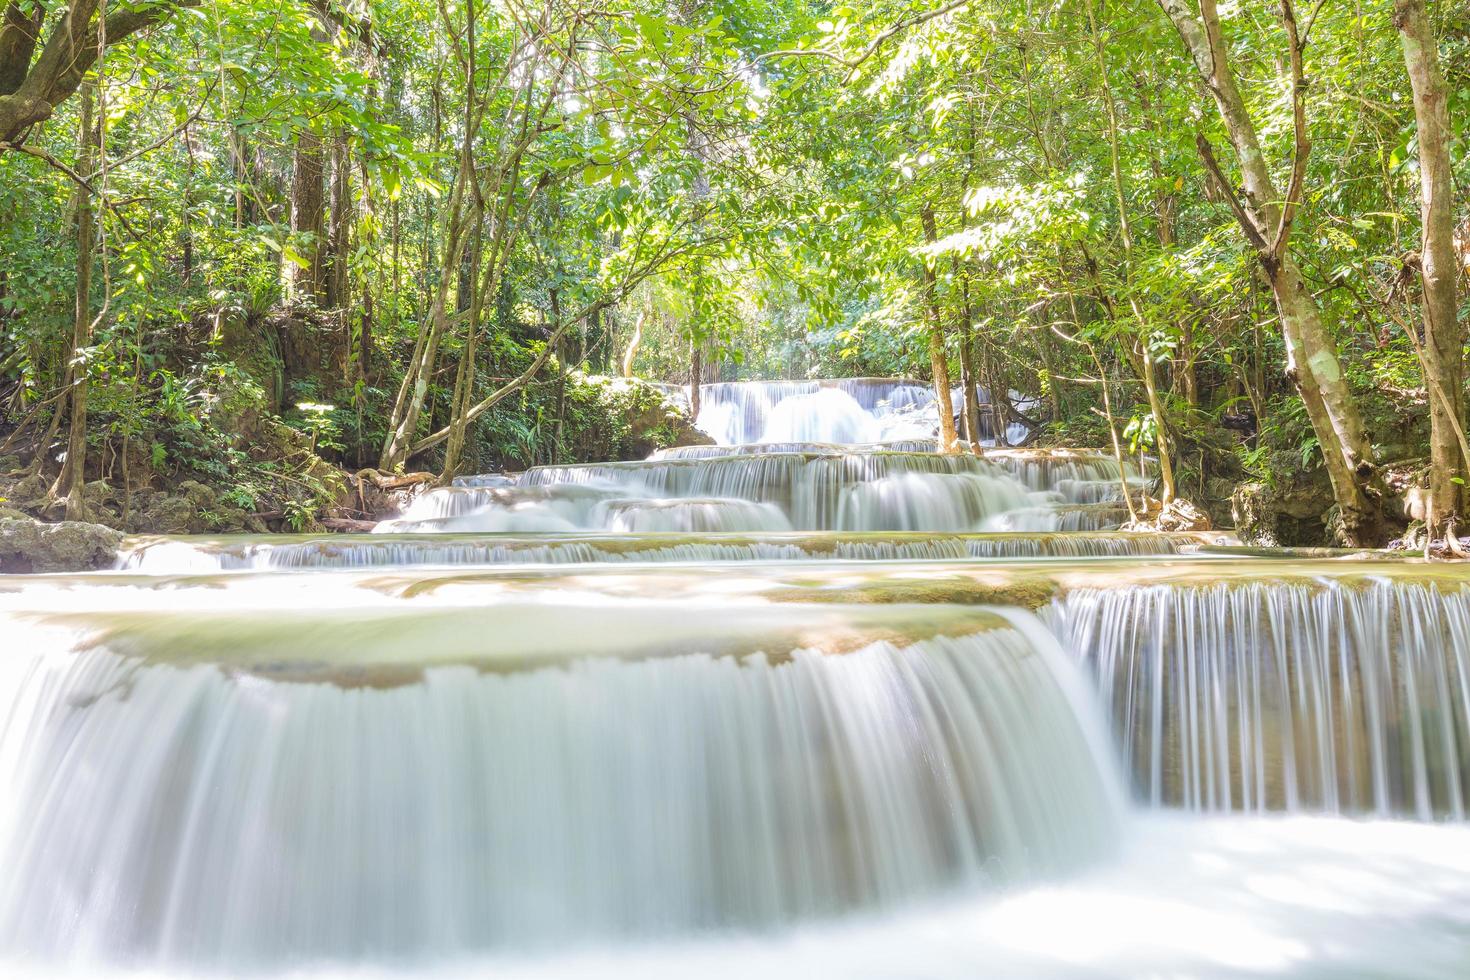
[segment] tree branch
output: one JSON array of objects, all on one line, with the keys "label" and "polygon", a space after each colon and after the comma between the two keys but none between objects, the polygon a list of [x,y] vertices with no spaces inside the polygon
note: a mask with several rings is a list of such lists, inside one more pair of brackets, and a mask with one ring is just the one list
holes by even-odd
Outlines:
[{"label": "tree branch", "polygon": [[1213,152],[1211,144],[1202,131],[1196,131],[1196,146],[1208,173],[1226,199],[1238,223],[1253,246],[1260,251],[1267,251],[1268,244],[1261,229],[1258,228],[1234,189],[1226,178]]},{"label": "tree branch", "polygon": [[845,59],[829,50],[820,48],[806,49],[786,49],[768,52],[756,56],[753,60],[754,64],[776,59],[809,57],[821,57],[839,64],[847,69],[843,84],[849,82],[858,69],[881,49],[889,40],[910,28],[938,18],[969,5],[972,0],[952,0],[940,7],[918,13],[901,19],[878,33],[855,58]]},{"label": "tree branch", "polygon": [[1269,258],[1278,262],[1284,252],[1294,218],[1299,207],[1303,186],[1306,165],[1311,146],[1307,136],[1305,114],[1305,85],[1302,54],[1305,43],[1300,36],[1292,0],[1280,0],[1281,12],[1288,36],[1292,91],[1294,140],[1292,169],[1286,195],[1275,234],[1270,244]]}]

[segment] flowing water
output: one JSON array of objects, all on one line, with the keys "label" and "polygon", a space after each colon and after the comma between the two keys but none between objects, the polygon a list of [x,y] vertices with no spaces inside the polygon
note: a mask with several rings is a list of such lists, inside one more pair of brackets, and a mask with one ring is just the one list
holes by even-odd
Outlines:
[{"label": "flowing water", "polygon": [[1145,534],[1116,530],[1148,474],[1095,452],[991,449],[954,456],[934,452],[931,394],[920,386],[861,379],[843,383],[756,383],[703,387],[723,445],[669,449],[647,460],[480,475],[423,494],[375,534],[136,538],[114,572],[0,579],[0,975],[752,976],[1467,976],[1470,962],[1470,578],[1456,567],[1405,560],[1241,557],[1227,533]]}]

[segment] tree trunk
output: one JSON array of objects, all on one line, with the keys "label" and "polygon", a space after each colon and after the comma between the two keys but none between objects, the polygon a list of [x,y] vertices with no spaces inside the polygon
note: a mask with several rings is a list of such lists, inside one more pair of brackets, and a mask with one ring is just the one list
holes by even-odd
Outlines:
[{"label": "tree trunk", "polygon": [[[471,290],[464,344],[457,367],[455,388],[450,403],[449,434],[441,480],[447,486],[458,472],[470,422],[468,411],[474,400],[477,366],[476,359],[486,296],[484,291],[476,288]],[[470,279],[476,283],[480,282],[485,256],[485,221],[477,220],[466,258],[470,267]],[[557,309],[556,289],[551,289],[551,298],[554,315]]]},{"label": "tree trunk", "polygon": [[350,150],[345,132],[336,135],[331,144],[331,179],[326,248],[323,291],[326,309],[335,309],[348,305],[350,295],[348,259],[353,207],[350,179]]},{"label": "tree trunk", "polygon": [[1319,443],[1348,539],[1358,545],[1379,544],[1383,531],[1380,501],[1369,495],[1368,487],[1375,470],[1366,449],[1354,451],[1353,446],[1367,447],[1367,440],[1337,359],[1335,344],[1322,323],[1318,307],[1293,260],[1285,255],[1281,265],[1269,277],[1281,322],[1287,357],[1287,372],[1296,385]]},{"label": "tree trunk", "polygon": [[961,380],[964,391],[963,405],[964,409],[963,417],[966,437],[973,452],[978,452],[983,436],[980,420],[976,377],[973,353],[973,333],[969,317],[966,313],[961,320],[960,342]]},{"label": "tree trunk", "polygon": [[[949,374],[935,272],[932,263],[926,260],[924,264],[924,276],[926,311],[929,328],[929,349],[939,424],[939,451],[954,452],[957,440]],[[931,243],[938,239],[933,210],[926,206],[920,214],[925,241]]]},{"label": "tree trunk", "polygon": [[1151,413],[1154,417],[1156,428],[1156,438],[1160,469],[1160,502],[1166,505],[1172,502],[1177,493],[1171,453],[1167,441],[1167,434],[1164,428],[1164,411],[1158,389],[1156,365],[1145,344],[1140,344],[1138,354],[1143,379]]},{"label": "tree trunk", "polygon": [[1272,286],[1288,356],[1288,371],[1296,383],[1321,449],[1349,544],[1377,545],[1384,536],[1382,496],[1370,443],[1338,361],[1336,345],[1322,322],[1319,310],[1287,247],[1292,220],[1301,197],[1309,144],[1305,131],[1304,80],[1301,65],[1301,45],[1291,0],[1282,0],[1283,21],[1289,40],[1287,53],[1292,72],[1293,120],[1296,137],[1291,182],[1285,195],[1273,183],[1253,122],[1234,79],[1214,0],[1200,0],[1197,12],[1190,0],[1157,0],[1178,31],[1205,86],[1213,98],[1239,166],[1243,195],[1238,195],[1215,163],[1211,147],[1201,134],[1198,141],[1201,154],[1221,194],[1228,199],[1240,227],[1253,246]]},{"label": "tree trunk", "polygon": [[632,335],[622,361],[622,377],[629,378],[634,376],[634,366],[642,338],[642,329],[645,316],[644,311],[640,310],[636,316]]},{"label": "tree trunk", "polygon": [[1423,290],[1424,341],[1420,346],[1430,411],[1431,433],[1430,503],[1428,521],[1431,539],[1453,533],[1463,513],[1465,494],[1463,483],[1470,460],[1462,459],[1461,444],[1464,437],[1465,404],[1463,350],[1466,336],[1457,321],[1457,265],[1454,241],[1453,188],[1449,147],[1451,133],[1445,78],[1439,64],[1437,46],[1423,0],[1396,0],[1393,20],[1399,32],[1414,99],[1418,141],[1422,235],[1419,264]]},{"label": "tree trunk", "polygon": [[[76,188],[77,204],[77,243],[75,296],[73,333],[67,377],[70,381],[70,396],[68,446],[63,466],[49,493],[53,499],[64,500],[66,520],[83,520],[86,516],[84,491],[85,482],[88,375],[84,352],[90,344],[92,319],[90,308],[93,256],[95,245],[95,220],[89,188],[80,185]],[[95,170],[97,151],[97,135],[94,129],[94,87],[89,82],[83,86],[80,113],[77,172],[90,182]]]},{"label": "tree trunk", "polygon": [[321,304],[325,303],[323,257],[325,250],[325,234],[324,157],[321,136],[304,127],[298,134],[294,152],[290,206],[290,230],[299,261],[287,260],[286,277],[287,295],[291,302]]},{"label": "tree trunk", "polygon": [[691,417],[697,419],[700,411],[701,403],[702,363],[702,345],[697,339],[691,339],[690,369],[689,384]]}]

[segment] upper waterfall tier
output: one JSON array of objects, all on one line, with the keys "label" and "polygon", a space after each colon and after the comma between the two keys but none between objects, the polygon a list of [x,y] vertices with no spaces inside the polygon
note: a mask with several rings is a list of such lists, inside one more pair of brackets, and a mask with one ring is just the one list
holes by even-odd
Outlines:
[{"label": "upper waterfall tier", "polygon": [[[697,426],[721,445],[795,442],[862,443],[935,439],[939,425],[934,389],[927,384],[899,379],[854,378],[829,380],[720,382],[701,385]],[[994,444],[997,421],[988,394],[981,388],[977,393],[982,406],[979,437],[982,445]],[[957,415],[963,410],[963,390],[957,387],[950,392],[950,412]],[[1009,442],[1024,440],[1027,429],[1012,424],[1007,431]],[[688,402],[688,388],[672,389],[671,396]]]},{"label": "upper waterfall tier", "polygon": [[196,605],[170,589],[131,588],[127,608],[112,612],[47,612],[46,592],[0,596],[0,629],[15,642],[0,664],[0,922],[0,949],[49,958],[257,970],[321,960],[380,963],[608,938],[769,926],[1066,870],[1107,850],[1116,838],[1122,792],[1081,675],[1032,616],[1004,611],[643,601],[610,605],[559,587],[532,596],[481,589],[393,600],[379,591],[302,593],[293,576],[251,576],[215,583]]},{"label": "upper waterfall tier", "polygon": [[[798,530],[967,532],[989,530],[1101,530],[1125,521],[1117,462],[1098,454],[992,451],[985,455],[851,451],[825,447],[811,452],[741,452],[723,456],[674,456],[640,461],[535,467],[513,484],[500,480],[473,481],[423,494],[398,520],[384,522],[378,530],[396,532],[439,530],[495,532],[576,531],[764,532]],[[1069,509],[1099,504],[1107,506],[1068,526]],[[1130,473],[1132,487],[1143,481]]]},{"label": "upper waterfall tier", "polygon": [[921,412],[933,408],[933,389],[914,382],[872,378],[831,381],[724,382],[701,385],[697,426],[720,444],[732,445],[762,442],[814,442],[859,443],[899,438],[931,438],[938,418],[924,419]]}]

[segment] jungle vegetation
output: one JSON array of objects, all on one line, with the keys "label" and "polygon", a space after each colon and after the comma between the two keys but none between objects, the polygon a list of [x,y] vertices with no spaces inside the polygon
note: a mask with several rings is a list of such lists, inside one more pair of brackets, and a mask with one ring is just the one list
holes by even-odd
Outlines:
[{"label": "jungle vegetation", "polygon": [[886,0],[862,5],[790,0],[2,0],[0,73],[0,455],[14,473],[45,479],[54,516],[87,517],[86,488],[200,480],[297,526],[330,496],[312,459],[386,474],[521,466],[608,451],[582,435],[615,412],[588,379],[623,374],[695,386],[715,379],[891,375],[979,385],[1038,441],[1148,451],[1159,458],[1162,498],[1227,499],[1235,486],[1316,486],[1333,509],[1332,536],[1349,544],[1380,544],[1401,530],[1406,489],[1427,537],[1453,539],[1466,514],[1465,305],[1470,174],[1470,7],[1450,0],[1252,0]]}]

